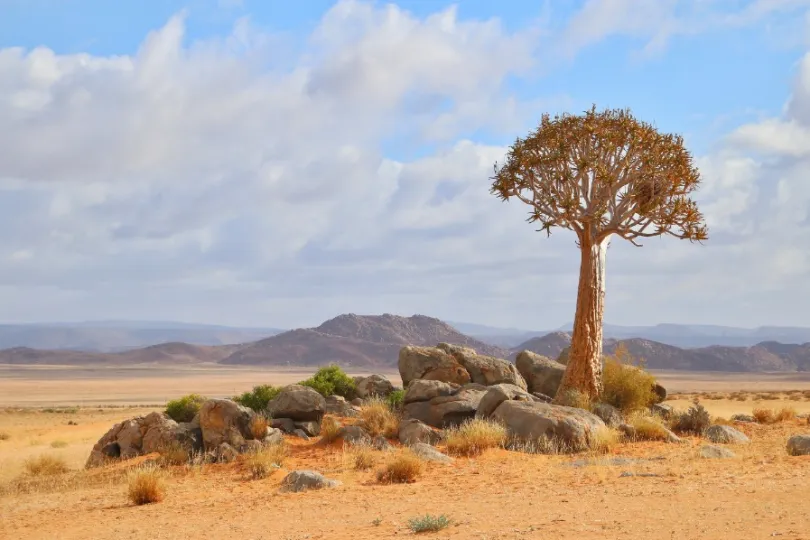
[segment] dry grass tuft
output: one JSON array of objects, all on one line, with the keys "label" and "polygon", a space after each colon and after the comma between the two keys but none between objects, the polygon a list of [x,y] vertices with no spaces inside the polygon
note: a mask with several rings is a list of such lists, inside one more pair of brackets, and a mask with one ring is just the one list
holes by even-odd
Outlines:
[{"label": "dry grass tuft", "polygon": [[627,423],[633,427],[635,431],[635,436],[636,440],[660,441],[667,441],[670,436],[669,430],[654,417],[646,414],[634,414],[627,419]]},{"label": "dry grass tuft", "polygon": [[153,467],[143,467],[130,472],[128,476],[128,497],[131,502],[136,505],[141,505],[159,502],[165,498],[166,490],[166,485],[164,476],[160,469]]},{"label": "dry grass tuft", "polygon": [[655,377],[645,371],[642,365],[634,360],[624,346],[620,345],[613,355],[605,357],[603,372],[603,389],[600,398],[603,402],[607,403],[626,413],[649,408],[656,400],[656,395],[654,391]]},{"label": "dry grass tuft", "polygon": [[269,446],[260,451],[250,454],[247,458],[246,463],[253,479],[262,479],[267,477],[282,466],[289,453],[287,446],[282,443]]},{"label": "dry grass tuft", "polygon": [[359,415],[360,425],[373,437],[381,435],[390,438],[397,436],[399,428],[399,420],[396,415],[383,399],[374,398],[367,401],[363,406]]},{"label": "dry grass tuft", "polygon": [[68,445],[67,441],[61,440],[55,440],[50,443],[51,447],[56,449],[63,448],[67,447]]},{"label": "dry grass tuft", "polygon": [[723,417],[715,417],[712,422],[713,425],[718,425],[735,426],[735,423],[732,421]]},{"label": "dry grass tuft", "polygon": [[795,420],[797,416],[797,413],[794,407],[784,407],[777,411],[774,417],[776,422],[781,422]]},{"label": "dry grass tuft", "polygon": [[267,436],[268,426],[268,421],[265,416],[260,414],[256,414],[251,418],[249,426],[250,432],[253,438],[257,440],[263,440]]},{"label": "dry grass tuft", "polygon": [[564,391],[556,397],[556,399],[559,405],[586,410],[590,410],[592,403],[590,399],[586,394],[575,389],[569,389]]},{"label": "dry grass tuft", "polygon": [[331,416],[324,416],[322,420],[320,434],[322,443],[331,443],[338,439],[341,426],[337,419]]},{"label": "dry grass tuft", "polygon": [[505,444],[507,449],[514,451],[532,454],[555,455],[560,455],[574,453],[579,449],[570,447],[566,442],[559,438],[554,436],[551,437],[543,436],[533,440],[512,439]]},{"label": "dry grass tuft", "polygon": [[611,452],[621,441],[621,434],[613,428],[605,427],[606,428],[601,428],[590,434],[589,441],[589,450],[598,454],[606,454]]},{"label": "dry grass tuft", "polygon": [[507,431],[503,425],[495,421],[482,419],[471,419],[456,427],[446,430],[445,444],[448,452],[454,455],[467,456],[473,456],[480,455],[485,449],[503,447],[507,439]]},{"label": "dry grass tuft", "polygon": [[28,474],[32,476],[51,476],[65,473],[69,471],[66,461],[61,457],[43,454],[38,456],[27,459],[24,464],[25,469]]},{"label": "dry grass tuft", "polygon": [[424,469],[424,465],[421,459],[409,449],[404,449],[396,454],[377,474],[377,478],[380,483],[407,483],[415,481],[422,473]]},{"label": "dry grass tuft", "polygon": [[762,408],[753,408],[752,415],[757,422],[761,424],[770,424],[774,423],[775,419],[775,414],[772,409]]},{"label": "dry grass tuft", "polygon": [[189,462],[191,457],[188,450],[180,444],[176,442],[165,447],[160,450],[159,464],[166,466],[176,466],[183,465]]},{"label": "dry grass tuft", "polygon": [[352,465],[355,470],[363,471],[371,469],[376,463],[376,454],[373,448],[367,445],[355,445],[350,452],[349,455]]}]

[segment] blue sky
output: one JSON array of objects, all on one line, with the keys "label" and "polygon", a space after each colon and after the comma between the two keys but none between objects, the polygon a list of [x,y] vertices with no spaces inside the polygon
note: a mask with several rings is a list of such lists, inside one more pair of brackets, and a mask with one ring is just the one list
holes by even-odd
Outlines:
[{"label": "blue sky", "polygon": [[810,325],[810,316],[796,302],[810,264],[806,231],[810,192],[800,180],[805,161],[804,72],[810,2],[799,0],[604,0],[544,2],[370,2],[198,0],[147,2],[0,0],[0,85],[8,99],[0,99],[0,118],[9,128],[0,140],[0,226],[14,233],[0,250],[0,322],[113,318],[155,319],[281,327],[312,325],[341,312],[423,314],[494,325],[549,329],[572,319],[578,254],[564,231],[545,241],[521,221],[526,209],[490,200],[486,178],[511,141],[534,126],[542,112],[579,111],[589,107],[630,107],[638,117],[684,135],[705,176],[700,198],[713,233],[705,248],[657,238],[642,250],[613,242],[608,263],[607,319],[618,324],[673,322]]}]

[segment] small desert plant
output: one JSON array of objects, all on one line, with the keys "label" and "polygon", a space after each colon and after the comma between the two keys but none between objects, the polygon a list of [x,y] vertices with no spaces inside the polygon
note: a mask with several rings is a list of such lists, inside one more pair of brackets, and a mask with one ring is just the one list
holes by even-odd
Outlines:
[{"label": "small desert plant", "polygon": [[178,442],[174,442],[161,448],[159,452],[160,453],[159,464],[166,466],[176,466],[183,465],[189,462],[191,457],[188,449]]},{"label": "small desert plant", "polygon": [[253,479],[262,479],[267,477],[274,471],[280,468],[288,455],[287,447],[283,444],[274,444],[247,456],[247,466]]},{"label": "small desert plant", "polygon": [[278,395],[281,389],[268,385],[259,385],[253,387],[252,391],[247,391],[238,396],[231,398],[236,402],[257,412],[262,413],[267,407],[268,403]]},{"label": "small desert plant", "polygon": [[602,454],[610,453],[620,442],[621,436],[617,430],[608,427],[604,427],[591,432],[588,440],[589,450],[595,453]]},{"label": "small desert plant", "polygon": [[166,487],[163,473],[158,469],[154,467],[143,467],[130,472],[128,476],[128,497],[131,502],[136,505],[141,505],[159,502],[164,499],[166,491]]},{"label": "small desert plant", "polygon": [[331,365],[329,366],[320,368],[312,377],[300,383],[301,385],[311,387],[325,397],[333,395],[338,395],[350,400],[355,397],[356,386],[354,380],[350,377],[337,365]]},{"label": "small desert plant", "polygon": [[191,422],[207,398],[198,394],[189,394],[178,399],[169,401],[166,405],[166,412],[168,416],[177,422]]},{"label": "small desert plant", "polygon": [[589,410],[591,406],[591,401],[586,394],[575,389],[568,389],[558,396],[558,401],[560,405],[576,408],[587,410]]},{"label": "small desert plant", "polygon": [[338,439],[340,435],[341,424],[332,416],[324,416],[321,423],[320,433],[322,442],[327,443],[331,443]]},{"label": "small desert plant", "polygon": [[392,392],[386,397],[386,401],[389,407],[394,411],[398,411],[402,408],[404,400],[405,390],[401,389],[397,389]]},{"label": "small desert plant", "polygon": [[532,454],[557,455],[573,453],[577,450],[572,448],[563,440],[555,436],[542,436],[532,440],[528,440],[517,438],[510,438],[505,445],[507,449],[514,451]]},{"label": "small desert plant", "polygon": [[6,441],[10,439],[12,437],[11,436],[8,432],[2,431],[0,431],[0,441]]},{"label": "small desert plant", "polygon": [[670,437],[670,433],[668,429],[655,418],[651,416],[643,414],[635,414],[628,417],[627,423],[633,428],[636,440],[661,441],[667,441]]},{"label": "small desert plant", "polygon": [[64,448],[68,446],[67,442],[63,440],[55,440],[50,443],[50,447],[58,449],[60,448]]},{"label": "small desert plant", "polygon": [[411,450],[406,449],[399,452],[378,472],[377,477],[378,481],[382,483],[406,483],[415,481],[422,473],[424,468],[422,460]]},{"label": "small desert plant", "polygon": [[495,421],[482,419],[470,419],[458,426],[446,430],[445,442],[448,452],[455,455],[468,456],[480,455],[485,449],[503,447],[507,439],[507,431],[503,425]]},{"label": "small desert plant", "polygon": [[436,532],[450,526],[450,520],[445,515],[433,516],[427,513],[426,515],[409,519],[408,526],[411,531],[415,533]]},{"label": "small desert plant", "polygon": [[63,458],[56,456],[42,454],[38,456],[27,459],[24,464],[25,469],[30,476],[50,476],[65,473],[69,471],[67,464]]},{"label": "small desert plant", "polygon": [[365,471],[371,469],[375,464],[376,460],[376,456],[373,448],[367,445],[360,444],[362,445],[355,445],[349,454],[352,466],[355,470]]},{"label": "small desert plant", "polygon": [[602,401],[611,405],[624,412],[631,412],[649,408],[656,400],[656,395],[654,391],[655,377],[644,371],[642,362],[636,362],[630,355],[626,348],[620,343],[612,356],[606,356],[603,369],[603,389],[600,397]]},{"label": "small desert plant", "polygon": [[398,433],[399,427],[399,421],[397,417],[384,400],[377,398],[370,398],[363,406],[359,414],[359,424],[373,437],[379,436],[394,437]]},{"label": "small desert plant", "polygon": [[672,425],[673,429],[681,433],[692,433],[700,436],[711,424],[711,417],[707,410],[700,403],[698,399],[694,399],[693,404],[686,412],[682,413],[676,417]]},{"label": "small desert plant", "polygon": [[268,422],[265,416],[260,414],[256,414],[251,418],[249,426],[250,432],[253,438],[257,440],[263,440],[267,436],[268,426]]},{"label": "small desert plant", "polygon": [[730,420],[723,417],[715,417],[712,422],[712,424],[716,425],[720,425],[733,426],[735,425],[733,421]]},{"label": "small desert plant", "polygon": [[795,409],[791,407],[784,407],[775,413],[774,417],[776,422],[779,422],[793,420],[796,418],[797,414]]},{"label": "small desert plant", "polygon": [[756,421],[761,424],[770,424],[775,422],[775,415],[773,409],[761,408],[753,408],[752,415]]}]

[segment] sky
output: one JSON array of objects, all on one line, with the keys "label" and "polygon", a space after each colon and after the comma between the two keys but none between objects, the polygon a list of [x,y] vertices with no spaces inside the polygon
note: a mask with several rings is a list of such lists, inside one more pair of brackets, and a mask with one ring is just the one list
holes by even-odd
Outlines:
[{"label": "sky", "polygon": [[528,206],[502,202],[489,193],[494,163],[502,160],[512,142],[535,128],[542,114],[625,107],[663,132],[682,134],[704,179],[695,197],[709,224],[710,240],[701,246],[669,237],[647,239],[641,248],[614,238],[607,256],[606,322],[631,325],[665,323],[810,326],[810,180],[810,0],[709,0],[401,1],[166,0],[159,2],[88,0],[0,0],[0,319],[1,323],[114,319],[159,320],[286,328],[312,326],[341,313],[427,315],[449,320],[528,329],[553,329],[573,319],[580,259],[573,232],[557,229],[548,238],[525,221]]}]

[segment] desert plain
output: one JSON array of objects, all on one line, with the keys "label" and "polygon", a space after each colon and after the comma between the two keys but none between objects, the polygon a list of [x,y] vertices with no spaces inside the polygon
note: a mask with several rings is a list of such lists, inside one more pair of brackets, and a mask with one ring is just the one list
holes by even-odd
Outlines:
[{"label": "desert plain", "polygon": [[[374,471],[388,460],[388,452],[375,452],[369,470],[355,470],[351,448],[319,441],[289,438],[289,455],[280,469],[261,480],[252,479],[243,462],[166,467],[167,494],[162,502],[135,507],[126,497],[127,473],[149,456],[98,469],[82,469],[93,445],[115,422],[161,409],[166,400],[194,391],[213,397],[230,396],[260,384],[286,385],[311,375],[308,370],[146,367],[134,369],[114,368],[0,367],[0,539],[238,538],[245,539],[324,539],[393,538],[417,536],[466,539],[536,538],[541,539],[810,539],[810,456],[790,457],[784,447],[789,436],[810,433],[805,414],[810,413],[810,378],[805,374],[720,374],[700,372],[655,372],[671,394],[666,403],[684,410],[696,396],[712,415],[727,419],[738,413],[750,414],[754,409],[792,409],[800,416],[771,424],[734,424],[752,440],[748,445],[728,445],[737,456],[729,459],[703,459],[698,453],[705,440],[685,436],[686,443],[621,442],[604,454],[540,455],[491,448],[477,457],[456,457],[450,465],[429,463],[415,483],[379,484]],[[283,494],[278,489],[287,471],[311,468],[343,483],[334,489]],[[49,478],[28,478],[25,460],[42,455],[59,455],[71,471]],[[447,516],[451,525],[441,531],[416,535],[407,526],[409,519],[427,514]],[[384,373],[398,384],[397,372]]]}]

